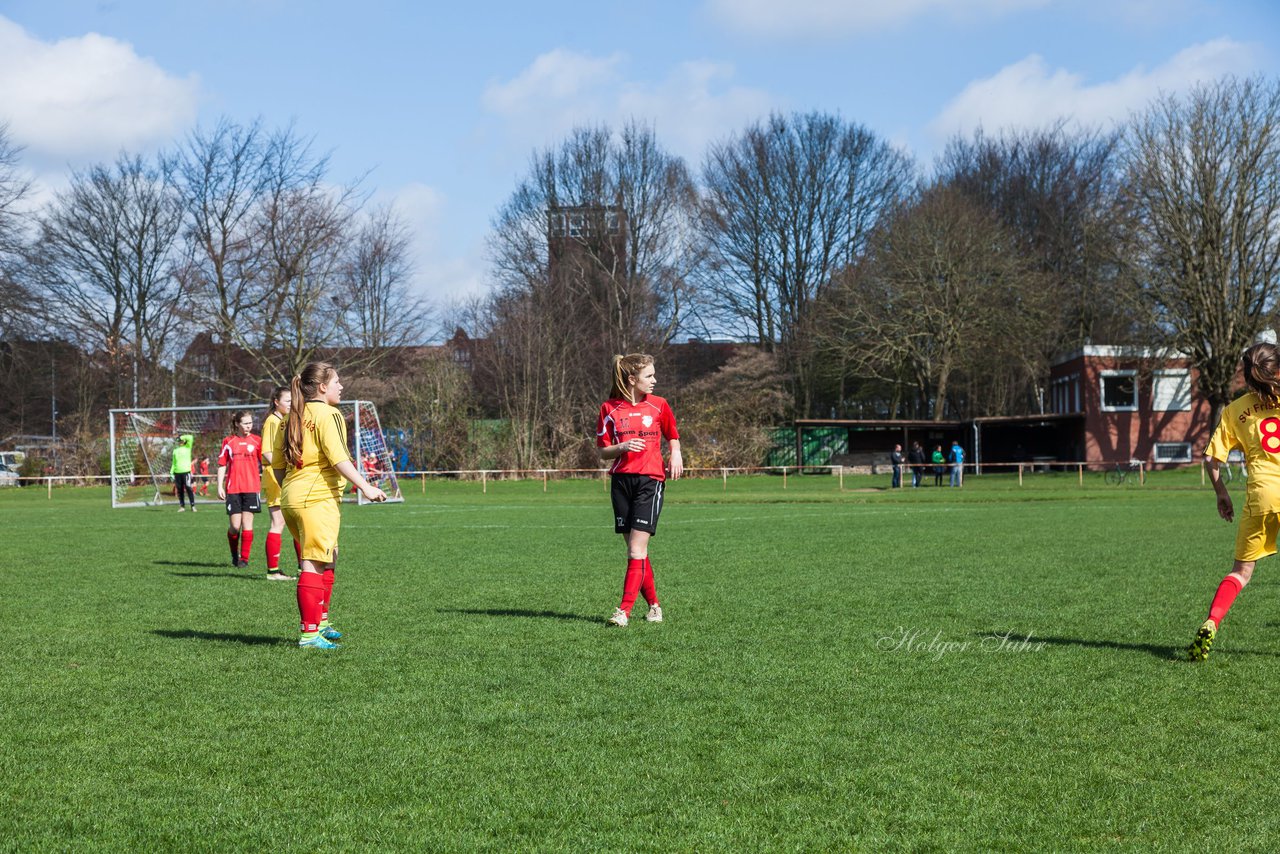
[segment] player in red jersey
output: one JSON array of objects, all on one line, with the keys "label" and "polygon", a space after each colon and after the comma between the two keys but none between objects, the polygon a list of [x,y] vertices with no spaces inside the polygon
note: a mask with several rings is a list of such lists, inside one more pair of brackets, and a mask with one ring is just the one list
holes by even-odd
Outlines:
[{"label": "player in red jersey", "polygon": [[615,532],[624,536],[628,555],[622,600],[607,623],[625,628],[637,594],[642,594],[649,606],[645,619],[650,622],[662,622],[663,614],[656,592],[653,569],[648,556],[648,541],[655,533],[661,509],[666,473],[663,462],[661,440],[666,439],[670,449],[670,476],[674,481],[683,475],[683,463],[675,417],[666,400],[653,394],[656,378],[653,357],[642,354],[613,357],[611,391],[609,399],[601,406],[596,429],[599,452],[602,459],[614,461],[610,468],[612,501],[615,519]]},{"label": "player in red jersey", "polygon": [[363,466],[365,478],[371,483],[375,483],[382,477],[382,473],[379,461],[377,455],[371,451],[364,455],[363,460]]},{"label": "player in red jersey", "polygon": [[248,567],[253,537],[253,515],[260,512],[262,453],[260,437],[252,433],[254,419],[250,412],[241,409],[232,415],[233,434],[224,440],[218,459],[218,495],[225,503],[229,519],[228,540],[233,567]]},{"label": "player in red jersey", "polygon": [[209,471],[210,461],[207,454],[203,454],[200,458],[198,463],[201,482],[201,495],[208,496]]}]

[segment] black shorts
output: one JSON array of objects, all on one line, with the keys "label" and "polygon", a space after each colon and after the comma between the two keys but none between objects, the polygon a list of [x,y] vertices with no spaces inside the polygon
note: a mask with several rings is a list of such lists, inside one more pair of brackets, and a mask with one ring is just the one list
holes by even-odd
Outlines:
[{"label": "black shorts", "polygon": [[620,534],[633,530],[641,530],[655,535],[663,500],[664,482],[645,475],[625,474],[613,474],[612,479],[611,496],[615,519],[615,532]]},{"label": "black shorts", "polygon": [[226,508],[228,515],[233,515],[246,512],[256,514],[261,511],[259,493],[226,493]]}]

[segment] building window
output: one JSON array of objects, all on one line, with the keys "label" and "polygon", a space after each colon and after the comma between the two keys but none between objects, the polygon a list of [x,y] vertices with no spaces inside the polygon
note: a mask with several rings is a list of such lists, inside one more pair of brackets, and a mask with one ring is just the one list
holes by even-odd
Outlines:
[{"label": "building window", "polygon": [[1190,381],[1190,371],[1184,369],[1155,371],[1153,383],[1153,409],[1157,411],[1188,411],[1192,409]]},{"label": "building window", "polygon": [[553,237],[564,237],[567,231],[567,221],[566,216],[563,212],[551,211],[548,214],[549,225],[550,231]]},{"label": "building window", "polygon": [[214,379],[214,373],[212,359],[208,353],[200,353],[195,356],[192,361],[192,365],[196,374],[202,378],[209,379]]},{"label": "building window", "polygon": [[1119,411],[1137,411],[1138,405],[1136,371],[1128,370],[1126,371],[1102,371],[1101,376],[1102,410],[1110,412]]},{"label": "building window", "polygon": [[1181,442],[1179,443],[1156,443],[1154,447],[1154,461],[1164,463],[1189,463],[1192,459],[1192,448],[1191,443]]},{"label": "building window", "polygon": [[1052,393],[1050,405],[1053,413],[1063,414],[1079,412],[1079,397],[1078,374],[1071,375],[1053,380],[1051,386]]}]

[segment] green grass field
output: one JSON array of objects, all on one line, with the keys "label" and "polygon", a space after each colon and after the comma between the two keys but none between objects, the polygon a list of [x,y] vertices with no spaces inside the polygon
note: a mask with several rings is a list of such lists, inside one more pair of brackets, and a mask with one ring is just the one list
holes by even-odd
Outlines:
[{"label": "green grass field", "polygon": [[667,622],[603,628],[619,594],[625,559],[600,481],[489,483],[407,484],[405,505],[346,509],[333,620],[348,636],[334,653],[298,650],[293,585],[260,580],[265,519],[261,516],[254,575],[226,566],[225,517],[215,505],[196,515],[163,509],[110,510],[106,489],[4,489],[0,612],[6,630],[0,668],[0,850],[235,850],[239,851],[496,850],[1276,850],[1280,818],[1266,806],[1276,794],[1273,692],[1280,679],[1280,589],[1267,562],[1233,609],[1208,663],[1178,661],[1230,560],[1234,529],[1216,518],[1211,492],[1187,472],[1155,475],[1146,487],[1105,487],[1096,474],[1080,489],[1074,475],[970,478],[964,490],[859,491],[887,480],[846,478],[843,494],[832,477],[748,477],[672,484],[652,557]]}]

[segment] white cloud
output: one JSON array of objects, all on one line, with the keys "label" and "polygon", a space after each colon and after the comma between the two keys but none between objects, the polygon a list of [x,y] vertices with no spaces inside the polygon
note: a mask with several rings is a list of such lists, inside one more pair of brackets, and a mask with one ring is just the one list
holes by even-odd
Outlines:
[{"label": "white cloud", "polygon": [[617,98],[615,119],[635,117],[653,122],[660,137],[676,151],[695,162],[702,157],[709,143],[762,117],[779,103],[765,91],[731,84],[735,69],[729,64],[701,61],[682,63],[671,72],[665,81],[654,87],[630,85]]},{"label": "white cloud", "polygon": [[93,33],[49,43],[35,38],[10,20],[0,16],[0,122],[7,122],[12,141],[27,148],[23,158],[42,169],[113,157],[121,149],[138,150],[169,141],[195,121],[200,86],[196,77],[176,78],[149,59],[138,56],[129,44]]},{"label": "white cloud", "polygon": [[1004,68],[991,77],[972,82],[945,107],[929,128],[939,138],[959,132],[966,134],[980,126],[990,130],[1043,127],[1063,117],[1085,126],[1107,126],[1124,120],[1160,94],[1186,91],[1199,82],[1207,82],[1230,73],[1246,75],[1257,66],[1253,47],[1224,38],[1189,47],[1161,65],[1149,70],[1140,66],[1111,81],[1088,85],[1080,74],[1063,69],[1051,69],[1042,57],[1034,54]]},{"label": "white cloud", "polygon": [[622,56],[617,54],[604,58],[597,58],[560,49],[539,55],[531,65],[509,82],[489,85],[483,96],[484,105],[491,111],[503,115],[522,115],[548,101],[563,101],[588,97],[615,81]]},{"label": "white cloud", "polygon": [[579,125],[605,123],[616,127],[633,118],[654,124],[660,139],[677,153],[697,162],[708,144],[731,129],[753,122],[780,103],[766,91],[733,84],[734,66],[710,61],[691,61],[678,64],[658,83],[625,80],[625,56],[598,58],[559,49],[539,57],[510,82],[491,84],[484,94],[484,107],[508,124],[507,138],[520,149],[551,144]]},{"label": "white cloud", "polygon": [[425,298],[436,307],[483,294],[486,290],[484,283],[484,262],[479,247],[458,247],[444,239],[444,223],[449,211],[448,198],[436,188],[419,183],[412,183],[395,189],[377,192],[374,201],[379,204],[391,204],[407,226],[411,237],[410,251],[415,270],[411,287],[414,293]]},{"label": "white cloud", "polygon": [[794,0],[784,3],[773,0],[708,0],[707,7],[713,18],[729,28],[752,35],[770,38],[829,37],[880,31],[903,25],[918,18],[946,16],[957,20],[987,18],[1047,5],[1051,0]]}]

